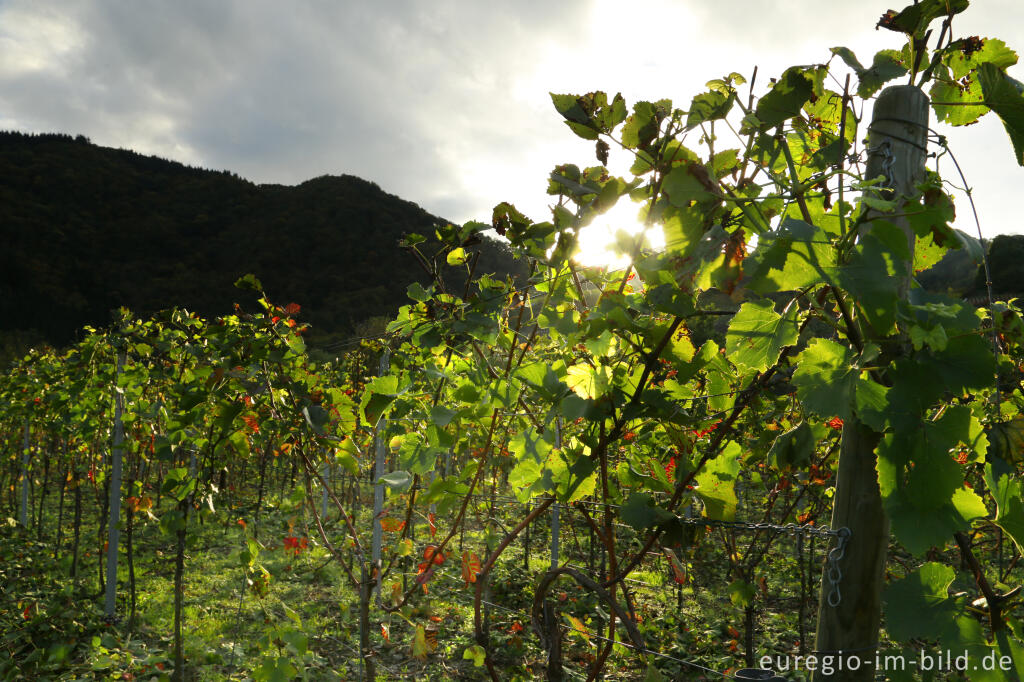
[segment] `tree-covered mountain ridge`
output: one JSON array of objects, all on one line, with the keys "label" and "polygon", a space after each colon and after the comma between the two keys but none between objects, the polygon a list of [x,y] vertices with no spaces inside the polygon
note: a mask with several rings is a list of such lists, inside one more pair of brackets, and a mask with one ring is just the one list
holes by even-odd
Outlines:
[{"label": "tree-covered mountain ridge", "polygon": [[[320,176],[294,186],[254,183],[227,171],[212,171],[130,151],[97,146],[82,136],[1,132],[0,137],[0,219],[5,247],[0,252],[0,326],[6,343],[44,340],[58,345],[70,341],[84,325],[106,326],[111,310],[125,305],[141,316],[176,305],[209,317],[230,313],[234,303],[253,296],[232,286],[239,277],[254,272],[275,301],[300,303],[303,321],[311,322],[313,338],[323,343],[352,335],[371,318],[392,316],[407,301],[406,289],[414,281],[429,282],[421,267],[398,243],[405,233],[432,234],[435,227],[448,222],[358,176]],[[482,251],[477,273],[508,274],[518,268],[505,244],[486,238],[474,248]]]}]

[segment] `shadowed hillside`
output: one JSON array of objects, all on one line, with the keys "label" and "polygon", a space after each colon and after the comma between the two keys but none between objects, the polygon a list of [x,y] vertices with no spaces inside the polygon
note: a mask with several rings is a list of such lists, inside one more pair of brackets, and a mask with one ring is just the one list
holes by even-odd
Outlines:
[{"label": "shadowed hillside", "polygon": [[[397,244],[405,232],[432,234],[434,224],[447,222],[354,176],[323,176],[295,186],[257,185],[228,172],[209,171],[127,151],[95,146],[82,136],[0,133],[0,220],[4,245],[0,252],[0,327],[9,339],[47,340],[58,345],[69,341],[83,325],[106,325],[111,309],[124,305],[142,315],[175,305],[209,316],[227,314],[236,300],[253,307],[252,294],[232,287],[234,280],[247,273],[257,274],[274,301],[301,303],[303,320],[312,323],[314,343],[347,336],[367,318],[391,315],[408,300],[404,291],[413,280],[425,282],[423,271]],[[505,245],[485,238],[478,271],[506,274],[515,266]]]}]

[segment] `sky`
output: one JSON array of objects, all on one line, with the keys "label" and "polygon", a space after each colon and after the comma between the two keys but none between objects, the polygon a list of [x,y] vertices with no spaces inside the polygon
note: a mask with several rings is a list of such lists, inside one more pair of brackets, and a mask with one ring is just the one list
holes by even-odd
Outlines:
[{"label": "sky", "polygon": [[[873,27],[891,3],[866,0],[842,3],[813,0],[576,0],[485,3],[474,0],[71,0],[0,0],[0,130],[83,134],[97,144],[133,150],[217,170],[229,170],[258,183],[296,184],[319,175],[355,174],[450,221],[487,220],[495,203],[508,200],[536,221],[548,219],[547,175],[558,164],[596,165],[592,143],[576,139],[554,110],[548,93],[621,92],[628,102],[669,98],[684,110],[708,80],[736,71],[748,77],[756,64],[761,87],[791,65],[827,62],[830,46],[848,46],[867,64],[878,49],[901,47],[901,35]],[[974,193],[984,236],[1024,232],[1024,219],[1013,204],[1024,187],[1024,170],[1017,165],[1001,122],[991,112],[976,125],[945,131]],[[1002,38],[1011,48],[1024,51],[1024,3],[1019,0],[977,0],[954,24],[955,34]],[[957,227],[975,233],[967,200],[959,197]],[[1024,81],[1024,64],[1010,68],[1010,74]],[[612,152],[613,169],[628,161]]]}]

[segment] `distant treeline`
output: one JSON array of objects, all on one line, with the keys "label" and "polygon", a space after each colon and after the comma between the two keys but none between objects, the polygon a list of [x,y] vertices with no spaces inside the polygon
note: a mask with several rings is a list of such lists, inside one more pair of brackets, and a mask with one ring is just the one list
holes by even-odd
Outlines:
[{"label": "distant treeline", "polygon": [[[322,176],[295,186],[257,185],[227,171],[210,171],[135,152],[95,146],[83,135],[0,133],[0,224],[4,240],[0,253],[0,329],[9,338],[42,339],[59,345],[71,340],[83,325],[107,325],[111,309],[124,305],[143,315],[174,305],[208,316],[226,315],[237,300],[252,307],[251,295],[231,286],[243,274],[256,273],[274,301],[301,303],[303,320],[312,323],[314,338],[322,343],[353,334],[358,325],[373,317],[393,315],[407,301],[406,287],[414,281],[428,283],[424,272],[398,244],[404,233],[417,232],[429,236],[444,220],[355,176]],[[475,249],[482,251],[478,271],[504,275],[522,270],[503,243],[485,238]]]}]

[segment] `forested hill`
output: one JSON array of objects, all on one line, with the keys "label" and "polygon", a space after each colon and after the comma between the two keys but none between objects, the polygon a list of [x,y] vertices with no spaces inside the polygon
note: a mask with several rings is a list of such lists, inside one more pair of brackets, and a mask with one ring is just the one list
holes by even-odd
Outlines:
[{"label": "forested hill", "polygon": [[[406,288],[414,280],[425,282],[424,273],[397,243],[404,233],[417,232],[430,236],[435,224],[447,222],[361,178],[346,175],[318,177],[296,186],[256,185],[229,172],[198,169],[155,157],[93,145],[85,137],[0,133],[0,327],[7,339],[40,337],[58,345],[69,341],[84,324],[103,326],[110,321],[110,310],[125,305],[142,315],[175,305],[209,316],[228,314],[237,300],[252,307],[252,294],[232,287],[236,278],[251,272],[260,278],[272,300],[302,304],[302,319],[313,324],[314,339],[322,341],[347,335],[368,318],[391,315],[407,301]],[[478,272],[507,273],[514,265],[504,244],[484,239]]]}]

